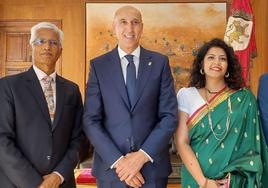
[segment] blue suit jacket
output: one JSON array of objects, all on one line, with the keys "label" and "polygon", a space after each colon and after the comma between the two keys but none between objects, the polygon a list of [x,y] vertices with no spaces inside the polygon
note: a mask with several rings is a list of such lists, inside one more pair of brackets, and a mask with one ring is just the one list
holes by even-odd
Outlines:
[{"label": "blue suit jacket", "polygon": [[259,106],[262,123],[263,128],[265,137],[266,138],[266,142],[268,145],[268,74],[263,74],[265,75],[262,75],[259,81],[258,96],[258,104]]},{"label": "blue suit jacket", "polygon": [[112,181],[118,178],[115,172],[109,168],[119,157],[128,153],[132,150],[136,151],[142,149],[151,156],[154,162],[147,162],[144,166],[141,171],[145,179],[154,179],[162,177],[166,177],[170,174],[171,169],[168,144],[177,125],[177,102],[174,89],[173,81],[167,57],[155,52],[149,51],[141,47],[140,61],[138,73],[135,104],[130,108],[126,89],[117,48],[105,54],[92,60],[91,65],[89,79],[87,84],[84,115],[84,130],[86,134],[95,148],[93,167],[93,174],[99,179]]}]

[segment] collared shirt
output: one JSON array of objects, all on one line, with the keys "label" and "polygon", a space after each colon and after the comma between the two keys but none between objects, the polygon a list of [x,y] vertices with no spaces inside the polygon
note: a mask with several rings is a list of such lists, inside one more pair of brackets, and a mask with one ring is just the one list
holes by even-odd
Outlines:
[{"label": "collared shirt", "polygon": [[53,92],[54,106],[54,110],[55,112],[56,102],[56,72],[51,73],[53,74],[48,75],[40,69],[34,65],[33,64],[33,68],[37,76],[43,90],[44,92],[44,84],[42,80],[44,77],[49,76],[52,78],[51,87],[52,85]]},{"label": "collared shirt", "polygon": [[[121,66],[124,79],[124,80],[126,84],[126,77],[127,67],[129,63],[125,56],[126,55],[133,55],[133,59],[136,70],[136,79],[138,76],[138,71],[140,60],[140,46],[139,46],[130,54],[128,54],[125,52],[118,46],[118,52],[121,63]],[[112,169],[120,159],[121,159],[125,156],[121,156],[112,164],[110,168]],[[153,164],[153,160],[144,150],[140,149],[149,159]]]},{"label": "collared shirt", "polygon": [[[48,75],[40,69],[37,66],[33,65],[34,72],[35,72],[39,81],[43,91],[44,91],[44,84],[42,80],[44,77],[49,76],[52,78],[51,87],[52,85],[53,92],[54,106],[54,110],[55,112],[56,104],[56,71],[49,75]],[[55,171],[52,172],[56,174],[60,177],[61,181],[62,184],[64,182],[64,178],[63,177],[59,172]]]},{"label": "collared shirt", "polygon": [[126,55],[133,55],[133,59],[136,70],[136,79],[138,76],[138,72],[140,57],[140,46],[139,46],[130,54],[128,54],[125,52],[118,46],[118,51],[119,57],[121,61],[121,66],[124,79],[124,80],[126,84],[126,77],[127,67],[129,63],[125,56]]}]

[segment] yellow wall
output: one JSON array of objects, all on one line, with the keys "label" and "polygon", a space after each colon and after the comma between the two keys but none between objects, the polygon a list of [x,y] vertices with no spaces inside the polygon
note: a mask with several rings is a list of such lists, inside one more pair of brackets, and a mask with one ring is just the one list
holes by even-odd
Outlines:
[{"label": "yellow wall", "polygon": [[268,19],[267,21],[268,15],[268,1],[266,0],[251,0],[252,7],[254,12],[256,24],[255,29],[256,29],[256,33],[257,53],[257,58],[254,58],[252,63],[251,74],[251,88],[252,90],[256,95],[257,91],[259,76],[265,72],[268,72]]},{"label": "yellow wall", "polygon": [[[62,62],[62,75],[67,78],[79,84],[82,94],[85,92],[85,67],[86,62],[85,57],[85,4],[86,0],[13,0],[0,0],[0,20],[13,19],[58,19],[62,20],[62,28],[65,35],[65,39],[63,47]],[[258,81],[260,75],[268,70],[268,63],[266,62],[268,59],[268,23],[267,19],[268,15],[268,0],[252,0],[252,5],[254,10],[256,21],[256,33],[258,53],[258,57],[254,59],[252,68],[251,69],[251,87],[255,94],[257,89]],[[139,0],[138,2],[146,2],[146,0],[143,1]],[[112,2],[111,0],[107,0],[106,2]],[[163,0],[158,2],[168,2]],[[215,3],[215,0],[210,1]]]}]

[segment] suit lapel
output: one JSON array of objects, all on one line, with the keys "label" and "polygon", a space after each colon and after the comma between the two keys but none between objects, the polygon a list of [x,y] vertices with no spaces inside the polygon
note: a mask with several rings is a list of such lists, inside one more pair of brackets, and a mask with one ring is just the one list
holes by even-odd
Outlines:
[{"label": "suit lapel", "polygon": [[151,60],[151,56],[145,49],[141,47],[140,58],[138,74],[137,84],[136,87],[136,94],[134,102],[134,105],[133,105],[131,110],[133,110],[135,106],[140,98],[144,88],[148,81],[149,76],[150,76],[153,64],[153,63]]},{"label": "suit lapel", "polygon": [[109,61],[111,61],[108,63],[110,67],[111,72],[110,70],[110,76],[113,81],[115,84],[120,94],[123,99],[123,100],[128,107],[129,108],[130,108],[130,104],[129,102],[126,88],[123,75],[121,66],[121,62],[118,53],[117,48],[114,48],[111,52],[111,54],[108,60]]},{"label": "suit lapel", "polygon": [[26,73],[26,84],[28,88],[31,92],[41,110],[45,118],[48,122],[50,125],[51,123],[51,122],[48,109],[46,100],[44,95],[43,92],[42,88],[38,79],[32,67]]},{"label": "suit lapel", "polygon": [[55,128],[58,124],[62,111],[64,104],[65,93],[64,90],[64,82],[57,74],[56,79],[56,104],[55,115],[52,127],[52,130],[56,129]]}]

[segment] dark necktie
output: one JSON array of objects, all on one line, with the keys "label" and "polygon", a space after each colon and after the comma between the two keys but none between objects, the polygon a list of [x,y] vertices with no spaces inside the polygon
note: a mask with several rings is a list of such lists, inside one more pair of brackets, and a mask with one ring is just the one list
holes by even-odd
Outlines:
[{"label": "dark necktie", "polygon": [[126,77],[126,86],[128,94],[129,100],[131,107],[135,104],[133,104],[134,102],[135,94],[136,78],[136,70],[135,65],[133,59],[133,55],[127,55],[125,56],[128,61],[129,62],[127,66]]}]

